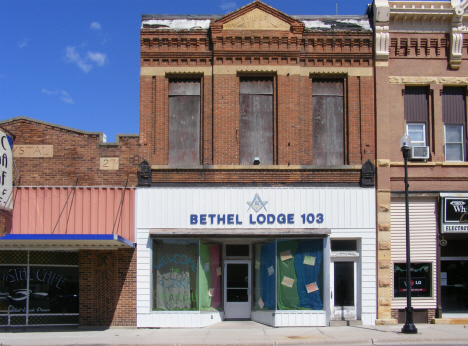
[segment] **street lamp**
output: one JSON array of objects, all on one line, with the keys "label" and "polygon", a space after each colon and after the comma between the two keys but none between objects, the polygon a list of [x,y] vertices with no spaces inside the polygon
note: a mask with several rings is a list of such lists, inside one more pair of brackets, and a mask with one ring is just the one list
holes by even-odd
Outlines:
[{"label": "street lamp", "polygon": [[407,305],[405,310],[406,312],[406,320],[401,332],[407,334],[417,334],[417,329],[413,323],[413,309],[411,305],[411,272],[410,249],[410,241],[409,218],[408,182],[408,163],[409,155],[411,144],[411,139],[406,133],[401,137],[400,142],[401,150],[403,154],[404,161],[405,175],[405,203],[406,225],[406,287]]}]

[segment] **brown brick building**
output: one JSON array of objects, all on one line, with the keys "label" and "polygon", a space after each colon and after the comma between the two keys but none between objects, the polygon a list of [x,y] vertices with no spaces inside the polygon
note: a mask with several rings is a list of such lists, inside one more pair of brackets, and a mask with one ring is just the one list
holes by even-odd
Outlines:
[{"label": "brown brick building", "polygon": [[13,212],[0,211],[0,268],[0,326],[78,325],[83,326],[135,326],[136,255],[134,241],[134,199],[137,180],[138,150],[138,135],[117,135],[117,143],[104,143],[103,134],[82,131],[23,117],[0,121],[0,129],[13,138],[14,173]]},{"label": "brown brick building", "polygon": [[224,16],[177,16],[143,15],[141,30],[140,121],[140,160],[146,160],[146,187],[138,190],[137,207],[137,327],[202,326],[231,318],[247,318],[275,326],[326,325],[336,320],[343,324],[361,323],[374,324],[376,316],[375,253],[375,192],[373,182],[375,148],[374,110],[373,37],[367,16],[289,16],[259,1],[254,2]]},{"label": "brown brick building", "polygon": [[404,322],[406,302],[406,268],[404,180],[404,162],[398,139],[406,132],[412,139],[411,157],[408,167],[409,191],[409,216],[412,283],[412,302],[415,323],[426,323],[435,318],[457,319],[465,317],[467,312],[467,230],[464,215],[468,196],[466,186],[467,161],[466,148],[466,101],[468,68],[466,50],[467,1],[427,1],[423,2],[374,0],[374,11],[376,104],[377,170],[377,198],[378,284],[378,323]]}]

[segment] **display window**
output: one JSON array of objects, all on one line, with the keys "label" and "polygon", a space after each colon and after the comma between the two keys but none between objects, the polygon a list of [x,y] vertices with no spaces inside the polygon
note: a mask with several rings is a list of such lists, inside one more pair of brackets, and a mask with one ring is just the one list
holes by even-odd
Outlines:
[{"label": "display window", "polygon": [[254,297],[253,308],[259,310],[276,310],[276,253],[275,254],[276,245],[276,241],[271,241],[265,244],[256,244],[254,248]]},{"label": "display window", "polygon": [[323,310],[323,239],[296,239],[294,240],[279,240],[264,244],[255,244],[255,271],[254,294],[255,298],[254,309],[265,310]]},{"label": "display window", "polygon": [[[253,245],[253,255],[246,254],[246,263],[229,263],[225,270],[229,273],[227,283],[228,287],[223,287],[222,275],[227,275],[223,272],[222,253],[222,244],[198,239],[153,239],[152,244],[153,255],[152,270],[152,301],[153,311],[211,311],[223,309],[223,295],[227,294],[228,302],[243,302],[251,293],[253,297],[251,305],[254,310],[323,310],[323,239],[305,239],[271,240]],[[240,267],[251,268],[253,280],[250,285],[250,273],[241,271]],[[236,282],[228,286],[232,280]]]},{"label": "display window", "polygon": [[[411,296],[416,298],[419,297],[432,297],[432,263],[428,262],[429,263],[411,263]],[[406,263],[394,263],[394,297],[406,298],[407,291],[406,274]]]},{"label": "display window", "polygon": [[0,251],[0,325],[34,325],[57,324],[77,324],[79,309],[79,281],[78,252],[24,251]]},{"label": "display window", "polygon": [[153,240],[153,311],[199,310],[198,297],[199,240],[173,239]]},{"label": "display window", "polygon": [[206,311],[213,310],[218,310],[222,308],[221,265],[221,244],[213,244],[202,241],[200,243],[200,260],[201,264],[200,273],[200,291],[199,295],[200,301],[200,310]]}]

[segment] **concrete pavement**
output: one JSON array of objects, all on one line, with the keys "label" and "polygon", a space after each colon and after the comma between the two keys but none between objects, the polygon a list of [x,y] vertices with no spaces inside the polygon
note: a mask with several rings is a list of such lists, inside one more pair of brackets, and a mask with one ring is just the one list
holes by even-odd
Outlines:
[{"label": "concrete pavement", "polygon": [[468,327],[464,325],[452,325],[424,324],[416,325],[419,334],[409,335],[400,333],[402,325],[338,327],[309,327],[273,328],[249,321],[230,321],[220,323],[204,328],[162,329],[95,329],[91,330],[72,328],[65,328],[17,329],[11,328],[0,331],[0,345],[86,345],[90,346],[105,345],[233,345],[333,345],[426,345],[430,344],[449,345],[468,345]]}]

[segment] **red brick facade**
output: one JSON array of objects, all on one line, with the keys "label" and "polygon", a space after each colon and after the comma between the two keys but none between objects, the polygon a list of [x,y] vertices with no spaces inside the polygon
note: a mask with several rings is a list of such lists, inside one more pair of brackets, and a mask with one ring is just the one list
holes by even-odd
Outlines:
[{"label": "red brick facade", "polygon": [[[359,183],[360,166],[369,159],[374,161],[374,95],[372,67],[372,32],[341,29],[336,31],[307,29],[301,21],[286,15],[257,1],[219,19],[211,19],[210,29],[184,30],[173,30],[147,24],[153,19],[165,19],[161,17],[144,16],[141,35],[140,120],[140,159],[146,159],[153,168],[153,184],[182,182],[193,183]],[[239,91],[240,77],[252,77],[267,76],[273,78],[274,91],[273,98],[273,161],[274,167],[241,167],[239,139],[240,126]],[[193,76],[201,79],[201,117],[200,170],[189,167],[174,167],[168,171],[169,124],[168,117],[168,78]],[[317,77],[324,78],[334,77],[343,78],[345,87],[344,106],[344,162],[341,168],[335,167],[331,170],[322,170],[313,165],[313,146],[312,81]],[[225,25],[249,13],[259,11],[289,25],[289,30],[252,29],[238,30]]]},{"label": "red brick facade", "polygon": [[[27,186],[73,186],[78,175],[77,186],[116,186],[123,187],[128,176],[128,186],[136,186],[137,182],[136,175],[136,168],[138,164],[138,135],[120,136],[117,143],[100,143],[100,133],[81,131],[22,117],[5,121],[0,122],[0,128],[14,137],[14,146],[32,146],[53,145],[53,157],[24,157],[14,154],[15,164],[20,180],[16,185]],[[100,157],[119,157],[119,170],[100,170]]]},{"label": "red brick facade", "polygon": [[80,278],[79,282],[80,288],[80,326],[136,326],[136,250],[119,249],[121,250],[102,251],[80,250]]}]

